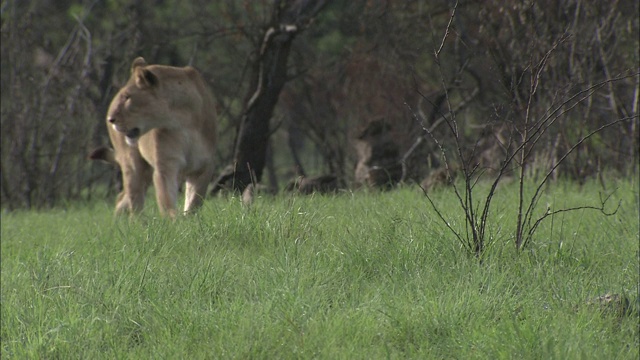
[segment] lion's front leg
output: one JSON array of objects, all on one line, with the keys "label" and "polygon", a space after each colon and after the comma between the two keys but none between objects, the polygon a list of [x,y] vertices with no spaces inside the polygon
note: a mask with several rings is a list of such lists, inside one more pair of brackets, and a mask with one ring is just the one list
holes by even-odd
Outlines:
[{"label": "lion's front leg", "polygon": [[163,216],[168,216],[173,219],[175,219],[177,213],[176,208],[177,197],[179,188],[178,181],[178,172],[172,168],[167,169],[157,168],[156,169],[153,176],[154,185],[156,192],[156,197],[160,211]]},{"label": "lion's front leg", "polygon": [[145,197],[148,187],[151,182],[151,166],[143,160],[138,154],[132,154],[127,161],[123,161],[121,167],[123,183],[123,189],[116,199],[116,215],[122,214],[123,212],[136,213],[141,211],[144,205]]}]

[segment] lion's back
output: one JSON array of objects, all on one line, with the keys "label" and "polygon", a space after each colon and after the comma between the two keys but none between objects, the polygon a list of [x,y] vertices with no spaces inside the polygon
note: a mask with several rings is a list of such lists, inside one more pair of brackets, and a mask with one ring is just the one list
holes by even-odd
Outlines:
[{"label": "lion's back", "polygon": [[[190,127],[195,127],[214,142],[216,141],[217,127],[217,120],[215,102],[212,92],[200,72],[191,66],[183,67],[174,67],[159,65],[149,65],[148,68],[156,74],[163,85],[162,90],[157,100],[169,102],[169,108],[175,111],[191,112],[193,122],[178,125]],[[176,119],[184,119],[181,117],[176,117]]]}]

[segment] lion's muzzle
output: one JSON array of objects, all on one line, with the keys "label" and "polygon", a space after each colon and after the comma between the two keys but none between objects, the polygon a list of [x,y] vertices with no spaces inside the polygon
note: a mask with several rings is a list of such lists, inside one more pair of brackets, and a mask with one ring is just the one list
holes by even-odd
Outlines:
[{"label": "lion's muzzle", "polygon": [[141,132],[139,128],[135,128],[126,132],[125,136],[128,138],[135,139],[136,139],[140,136],[140,132]]},{"label": "lion's muzzle", "polygon": [[113,129],[121,133],[125,133],[125,139],[128,145],[132,146],[136,145],[139,138],[141,134],[141,130],[137,127],[132,129],[128,129],[124,126],[115,123],[115,118],[109,118],[108,121],[112,125]]},{"label": "lion's muzzle", "polygon": [[135,128],[133,129],[128,131],[125,135],[125,139],[126,143],[130,146],[135,146],[137,143],[138,139],[140,135],[140,130],[139,128]]}]

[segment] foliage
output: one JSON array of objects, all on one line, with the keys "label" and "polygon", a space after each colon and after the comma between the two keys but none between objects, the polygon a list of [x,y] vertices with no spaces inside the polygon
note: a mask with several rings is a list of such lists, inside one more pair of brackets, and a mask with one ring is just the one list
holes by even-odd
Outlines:
[{"label": "foliage", "polygon": [[[590,130],[614,119],[629,118],[598,136],[597,142],[581,145],[556,174],[582,180],[610,167],[621,174],[633,173],[638,161],[638,31],[637,2],[621,0],[606,3],[575,0],[523,2],[485,1],[460,1],[448,41],[442,45],[442,61],[438,67],[433,56],[452,12],[449,2],[375,2],[359,0],[346,2],[334,1],[318,15],[315,23],[293,43],[289,73],[292,80],[285,86],[272,120],[271,177],[274,182],[288,179],[295,165],[303,165],[309,174],[332,172],[348,185],[352,181],[355,156],[353,137],[368,121],[383,118],[394,124],[393,136],[406,152],[422,133],[422,125],[412,114],[423,113],[426,125],[431,127],[446,110],[438,99],[447,91],[463,130],[465,147],[472,148],[485,129],[507,124],[522,125],[530,92],[531,65],[556,44],[558,48],[541,73],[541,85],[530,107],[533,118],[539,118],[558,101],[592,85],[625,75],[631,76],[599,89],[571,113],[558,120],[542,140],[544,148],[534,154],[529,171],[543,173],[556,158]],[[230,162],[241,117],[243,98],[250,86],[247,71],[273,9],[274,1],[185,1],[167,0],[49,1],[3,1],[2,6],[0,105],[2,148],[0,194],[3,208],[39,208],[95,195],[100,186],[113,183],[113,169],[85,161],[92,147],[108,143],[103,121],[106,108],[117,87],[125,81],[132,58],[143,56],[151,63],[197,66],[211,85],[218,101],[221,125],[218,157],[221,168]],[[406,160],[409,181],[419,181],[441,162],[435,143],[425,140]],[[441,126],[434,132],[448,148],[452,141]]]},{"label": "foliage", "polygon": [[[453,109],[451,89],[455,88],[445,74],[443,50],[451,32],[451,26],[457,17],[458,3],[456,1],[440,45],[434,53],[436,63],[443,83],[444,93],[441,101],[448,110],[447,114],[440,113],[439,121],[444,123],[447,133],[452,139],[450,152],[445,149],[444,141],[433,134],[437,122],[429,126],[425,124],[426,119],[420,110],[414,115],[418,121],[422,122],[424,131],[438,147],[444,164],[444,171],[449,179],[454,177],[454,163],[458,164],[463,181],[460,187],[452,181],[452,186],[465,219],[466,235],[456,231],[435,205],[424,187],[425,195],[441,220],[445,223],[467,251],[481,258],[485,250],[487,221],[497,186],[511,173],[515,173],[519,184],[517,218],[515,222],[515,244],[517,249],[523,249],[531,239],[541,223],[548,218],[560,213],[585,209],[598,210],[602,215],[613,216],[618,209],[607,210],[608,195],[602,195],[598,205],[580,205],[569,208],[553,209],[547,206],[547,211],[539,216],[535,215],[541,195],[541,190],[558,170],[566,165],[570,156],[577,152],[591,137],[600,138],[605,129],[628,122],[632,124],[638,117],[628,116],[626,111],[620,110],[621,118],[603,121],[603,125],[594,129],[584,126],[580,128],[580,133],[588,133],[567,143],[568,149],[557,150],[557,141],[550,157],[544,140],[556,128],[556,124],[572,116],[582,104],[591,107],[592,97],[599,90],[640,75],[640,73],[632,73],[616,78],[606,78],[602,81],[569,91],[556,91],[547,108],[540,108],[544,103],[545,94],[538,94],[551,80],[547,77],[551,61],[557,58],[562,61],[564,57],[560,48],[569,39],[564,35],[559,36],[546,51],[530,55],[529,64],[518,80],[518,86],[525,82],[529,88],[511,89],[515,101],[512,105],[522,108],[522,115],[505,118],[498,130],[489,129],[493,148],[485,149],[480,136],[468,151],[457,109]],[[531,196],[525,197],[525,181],[534,165],[534,157],[539,153],[549,156],[551,164],[542,166],[544,172]],[[476,186],[478,180],[486,176],[491,179],[492,184],[486,196],[477,201],[478,193]],[[535,6],[522,10],[521,16],[535,14]],[[431,102],[423,95],[424,99],[437,108],[442,105]],[[611,109],[619,111],[614,104]],[[472,96],[478,93],[476,87]],[[600,27],[595,32],[600,35]]]},{"label": "foliage", "polygon": [[[384,193],[356,192],[327,197],[258,197],[250,209],[244,208],[236,197],[209,199],[201,213],[174,222],[159,220],[154,206],[136,220],[111,218],[111,204],[99,202],[69,204],[65,209],[5,212],[1,226],[1,358],[490,358],[606,358],[635,359],[639,356],[638,329],[638,175],[632,179],[610,181],[623,205],[615,216],[605,218],[586,212],[558,214],[552,222],[542,225],[533,244],[523,253],[514,252],[511,233],[501,223],[515,219],[516,184],[506,185],[496,194],[500,205],[491,216],[489,251],[482,264],[466,254],[436,218],[415,187]],[[548,187],[541,200],[560,207],[597,199],[598,184],[590,180],[583,186],[561,181]],[[617,316],[589,307],[587,300],[610,291],[630,298],[633,313]],[[445,190],[432,193],[432,199],[447,213],[455,215],[454,195]],[[452,226],[462,230],[463,218],[451,216]]]}]

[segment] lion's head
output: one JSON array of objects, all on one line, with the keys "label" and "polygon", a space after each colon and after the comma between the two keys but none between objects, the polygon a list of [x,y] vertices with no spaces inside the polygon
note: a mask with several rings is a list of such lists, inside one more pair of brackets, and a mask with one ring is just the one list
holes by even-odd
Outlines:
[{"label": "lion's head", "polygon": [[131,77],[125,86],[121,88],[112,101],[107,112],[107,121],[115,130],[124,134],[129,145],[134,146],[139,138],[150,130],[161,126],[171,121],[167,116],[169,112],[166,100],[156,95],[161,85],[159,76],[154,73],[154,67],[148,66],[143,57],[134,60],[131,69]]}]

